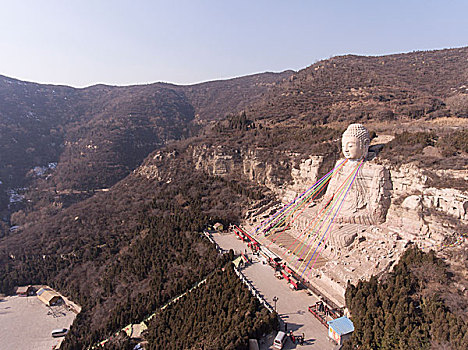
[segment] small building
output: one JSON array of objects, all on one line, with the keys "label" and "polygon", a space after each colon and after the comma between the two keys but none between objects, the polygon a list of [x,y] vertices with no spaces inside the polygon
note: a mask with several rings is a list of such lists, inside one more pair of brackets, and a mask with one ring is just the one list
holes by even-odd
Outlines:
[{"label": "small building", "polygon": [[17,295],[22,296],[31,296],[35,294],[35,292],[36,292],[34,287],[30,285],[26,286],[22,286],[17,288],[16,293]]},{"label": "small building", "polygon": [[62,298],[59,294],[52,290],[48,288],[41,288],[37,293],[37,295],[38,299],[42,301],[45,305],[50,306],[59,305],[64,302]]},{"label": "small building", "polygon": [[216,231],[223,231],[224,227],[221,223],[218,222],[214,224],[213,227]]},{"label": "small building", "polygon": [[352,334],[354,330],[354,326],[351,320],[344,316],[327,322],[329,329],[328,336],[339,344],[337,345],[342,345]]}]

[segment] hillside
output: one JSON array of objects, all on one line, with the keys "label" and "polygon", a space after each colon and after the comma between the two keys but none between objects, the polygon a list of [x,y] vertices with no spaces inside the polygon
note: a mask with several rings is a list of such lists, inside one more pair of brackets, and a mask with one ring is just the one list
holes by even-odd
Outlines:
[{"label": "hillside", "polygon": [[[249,128],[243,131],[243,123],[233,119],[230,129],[214,130],[208,135],[175,143],[151,154],[136,171],[112,187],[110,191],[101,193],[50,216],[35,214],[35,220],[26,225],[17,233],[0,242],[0,270],[2,291],[10,291],[17,284],[44,281],[65,293],[85,307],[75,323],[71,337],[65,348],[71,349],[98,341],[128,323],[139,321],[169,299],[194,283],[224,262],[216,263],[215,253],[212,246],[201,240],[196,232],[212,221],[239,222],[249,208],[257,208],[263,203],[273,203],[274,199],[264,185],[278,184],[291,182],[291,172],[297,158],[288,156],[294,149],[303,152],[300,157],[306,157],[311,150],[319,151],[323,141],[337,136],[337,130],[320,127],[303,128],[300,133],[294,128],[281,128],[283,137],[277,138],[279,130]],[[271,168],[270,179],[261,172],[261,167],[253,168],[255,175],[249,182],[249,169],[241,164],[234,164],[229,173],[218,176],[211,162],[209,154],[197,154],[209,144],[217,150],[219,146],[239,153],[236,162],[249,162],[247,155],[256,148],[242,148],[247,142],[267,150],[264,154],[258,152],[255,158],[264,157],[264,168]],[[176,313],[189,312],[189,304],[184,303]],[[89,325],[95,327],[95,331],[90,334]],[[311,147],[298,147],[302,143],[306,143]],[[174,327],[170,321],[158,320]],[[172,285],[175,277],[177,285]]]},{"label": "hillside", "polygon": [[[10,189],[25,187],[38,177],[44,177],[53,172],[53,178],[48,180],[48,186],[58,190],[70,189],[87,190],[110,186],[130,172],[150,152],[170,139],[175,139],[188,134],[188,124],[193,117],[193,111],[189,104],[177,93],[168,89],[139,87],[135,88],[116,88],[97,86],[81,90],[64,87],[42,85],[22,82],[4,78],[0,90],[0,124],[2,154],[0,161],[0,178],[5,188]],[[2,209],[7,205],[3,200]]]},{"label": "hillside", "polygon": [[[462,295],[457,295],[455,299],[453,293],[448,293],[447,286],[455,290],[452,277],[445,263],[436,257],[433,251],[426,254],[414,247],[410,247],[405,253],[392,273],[384,277],[382,281],[373,278],[368,282],[361,282],[356,286],[348,285],[347,292],[347,304],[353,316],[353,321],[358,330],[354,333],[350,342],[346,344],[345,349],[428,349],[466,349],[468,345],[466,314],[465,310],[467,306]],[[451,304],[452,308],[448,308],[446,304]]]},{"label": "hillside", "polygon": [[131,322],[138,322],[171,299],[201,280],[208,274],[226,263],[209,242],[203,240],[199,232],[214,221],[238,222],[242,208],[261,195],[256,190],[248,191],[250,185],[236,186],[223,179],[208,176],[200,172],[185,172],[189,165],[183,156],[173,157],[169,156],[159,161],[160,168],[167,169],[161,181],[147,178],[136,173],[119,182],[108,192],[101,193],[69,207],[50,217],[38,217],[36,222],[26,226],[19,232],[0,241],[0,290],[11,294],[15,285],[43,281],[69,296],[83,307],[73,326],[69,341],[64,345],[64,349],[80,349],[107,337],[113,332]]},{"label": "hillside", "polygon": [[[63,206],[81,199],[86,192],[110,186],[128,174],[153,150],[168,142],[195,134],[201,125],[246,110],[252,120],[262,120],[267,124],[289,123],[292,127],[301,123],[323,124],[339,121],[392,121],[404,119],[435,118],[453,115],[468,116],[467,86],[468,76],[467,60],[468,48],[419,52],[378,57],[343,56],[319,62],[297,72],[265,73],[232,79],[185,86],[159,83],[140,86],[116,87],[99,85],[83,89],[29,83],[3,77],[0,83],[0,125],[2,154],[0,160],[0,209],[6,210],[10,197],[40,177],[49,179],[35,184],[43,192],[56,190],[69,196],[59,201]],[[85,192],[76,198],[69,194],[74,191]],[[6,195],[8,190],[16,191]]]},{"label": "hillside", "polygon": [[434,51],[424,51],[376,57],[367,57],[351,55],[334,57],[330,59],[318,62],[294,74],[288,81],[281,84],[264,96],[263,100],[251,107],[250,113],[259,118],[291,119],[321,124],[336,121],[394,120],[404,118],[438,117],[455,114],[462,116],[468,116],[466,96],[468,92],[468,48],[464,48]]},{"label": "hillside", "polygon": [[55,201],[58,207],[67,206],[92,194],[94,190],[110,187],[135,169],[150,152],[172,140],[188,137],[196,131],[201,120],[222,118],[228,113],[238,111],[289,73],[278,74],[266,73],[236,79],[185,86],[178,86],[159,83],[139,86],[117,87],[98,85],[83,89],[23,82],[5,77],[0,77],[0,140],[0,212],[8,221],[8,213],[23,207],[14,198],[25,194],[30,186],[38,189],[26,195],[36,203]]},{"label": "hillside", "polygon": [[189,86],[173,86],[176,89],[183,92],[194,108],[197,122],[201,123],[223,119],[228,114],[233,113],[237,113],[247,108],[251,104],[263,99],[266,93],[286,81],[293,75],[294,71],[285,71],[280,73],[263,73],[231,79],[215,81],[197,84]]}]

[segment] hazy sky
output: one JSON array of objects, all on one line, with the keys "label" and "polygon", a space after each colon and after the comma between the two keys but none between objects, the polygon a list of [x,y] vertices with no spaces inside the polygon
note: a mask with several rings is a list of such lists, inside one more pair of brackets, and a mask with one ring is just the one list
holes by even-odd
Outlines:
[{"label": "hazy sky", "polygon": [[170,1],[70,0],[51,1],[45,0],[0,0],[0,74],[24,80],[69,85],[82,87],[98,83],[119,85],[163,81],[185,84],[268,71],[298,70],[324,58],[347,53],[370,55],[464,46],[468,45],[468,1],[394,0],[345,0],[341,1],[249,0]]}]

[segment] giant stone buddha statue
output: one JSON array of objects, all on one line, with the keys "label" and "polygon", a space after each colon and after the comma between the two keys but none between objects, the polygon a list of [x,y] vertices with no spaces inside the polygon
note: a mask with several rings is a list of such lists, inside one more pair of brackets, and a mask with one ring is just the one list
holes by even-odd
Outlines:
[{"label": "giant stone buddha statue", "polygon": [[[378,224],[385,221],[387,211],[390,205],[390,195],[389,191],[391,184],[389,177],[389,171],[381,165],[375,163],[370,160],[375,154],[369,154],[369,150],[370,138],[367,129],[361,124],[350,124],[342,136],[342,150],[343,154],[348,160],[333,176],[328,186],[324,199],[327,203],[340,191],[340,187],[361,161],[363,162],[335,220],[338,222],[343,222],[368,225]],[[335,164],[337,165],[344,161],[341,159]]]}]

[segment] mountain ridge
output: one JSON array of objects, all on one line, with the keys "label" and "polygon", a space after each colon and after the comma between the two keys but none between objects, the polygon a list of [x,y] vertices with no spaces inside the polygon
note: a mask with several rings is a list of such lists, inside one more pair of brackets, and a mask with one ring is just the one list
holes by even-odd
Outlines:
[{"label": "mountain ridge", "polygon": [[[6,190],[25,187],[36,181],[30,170],[38,166],[43,167],[50,163],[58,163],[46,186],[55,188],[85,191],[108,187],[129,173],[152,151],[169,141],[190,136],[200,127],[194,121],[196,111],[194,105],[198,106],[198,115],[205,105],[211,114],[208,119],[224,118],[225,114],[239,112],[250,100],[244,95],[255,95],[254,90],[264,91],[268,86],[257,86],[249,82],[254,79],[263,85],[262,74],[250,77],[231,79],[220,84],[229,84],[223,89],[218,82],[203,83],[198,86],[181,87],[159,83],[126,87],[114,87],[100,85],[79,89],[69,87],[26,83],[12,78],[0,78],[0,146],[3,151],[0,157],[0,211],[6,212],[8,204]],[[282,78],[281,74],[266,73],[264,83],[268,84]],[[196,89],[200,89],[215,96],[206,103]],[[230,96],[231,84],[236,86],[237,96]],[[192,99],[187,98],[186,94],[192,94]],[[223,110],[219,108],[219,104],[225,105]],[[76,177],[80,172],[84,177]]]}]

